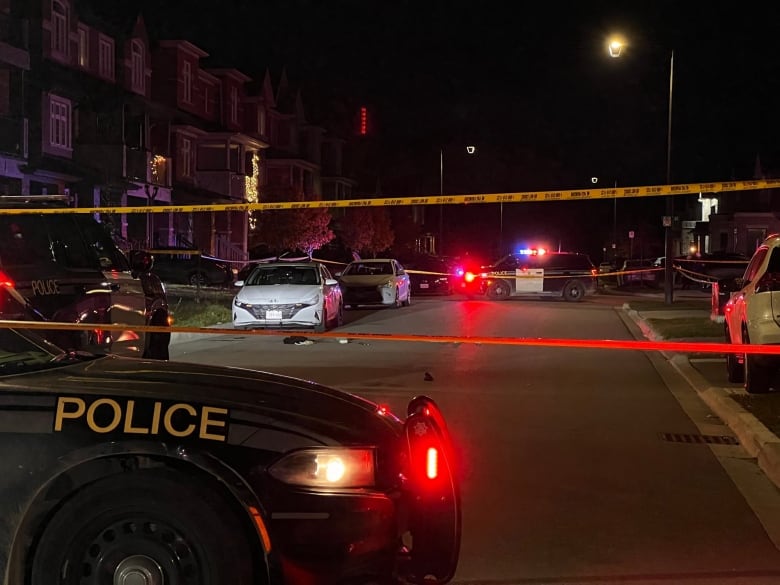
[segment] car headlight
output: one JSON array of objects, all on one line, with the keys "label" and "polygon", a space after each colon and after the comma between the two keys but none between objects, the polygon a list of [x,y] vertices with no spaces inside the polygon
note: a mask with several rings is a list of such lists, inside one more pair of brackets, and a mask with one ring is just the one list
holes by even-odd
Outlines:
[{"label": "car headlight", "polygon": [[237,296],[234,299],[234,305],[237,307],[247,309],[251,309],[254,305],[250,303],[245,303],[239,300]]},{"label": "car headlight", "polygon": [[320,301],[320,296],[318,295],[314,295],[314,296],[304,300],[298,303],[296,303],[296,305],[303,306],[309,306],[318,304]]},{"label": "car headlight", "polygon": [[380,285],[381,287],[386,288],[391,288],[395,286],[395,281],[394,279],[390,279]]},{"label": "car headlight", "polygon": [[375,481],[374,459],[375,461],[374,449],[364,448],[313,448],[293,452],[285,456],[268,469],[271,476],[284,483],[300,486],[319,488],[357,488],[373,486]]}]

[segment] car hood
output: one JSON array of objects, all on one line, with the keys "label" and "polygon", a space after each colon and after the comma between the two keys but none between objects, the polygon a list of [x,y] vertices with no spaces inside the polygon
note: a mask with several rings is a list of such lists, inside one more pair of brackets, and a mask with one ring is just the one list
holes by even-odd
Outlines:
[{"label": "car hood", "polygon": [[348,286],[378,286],[396,278],[392,275],[342,275],[339,280],[341,284]]},{"label": "car hood", "polygon": [[21,376],[14,376],[0,382],[0,387],[69,396],[93,396],[185,402],[227,408],[232,422],[238,419],[252,422],[256,426],[270,427],[302,434],[310,438],[312,444],[333,444],[362,445],[393,440],[402,430],[398,419],[382,410],[374,403],[354,395],[307,381],[280,375],[246,369],[129,358],[110,355],[92,360]]},{"label": "car hood", "polygon": [[296,303],[311,299],[321,292],[320,285],[245,285],[236,295],[238,299],[242,302],[253,304],[283,304]]}]

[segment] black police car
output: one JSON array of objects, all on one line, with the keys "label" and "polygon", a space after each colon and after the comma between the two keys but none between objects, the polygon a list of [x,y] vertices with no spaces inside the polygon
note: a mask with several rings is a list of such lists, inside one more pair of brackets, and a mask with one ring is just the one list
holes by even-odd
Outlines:
[{"label": "black police car", "polygon": [[479,287],[481,292],[491,299],[503,299],[511,297],[534,296],[545,296],[560,297],[567,301],[581,301],[586,296],[598,291],[597,279],[598,271],[588,256],[584,254],[565,252],[549,252],[543,249],[525,249],[518,253],[505,256],[492,265],[483,268],[479,276]]},{"label": "black police car", "polygon": [[306,381],[257,371],[62,351],[30,332],[0,327],[0,563],[7,585],[81,585],[114,583],[242,585],[276,583],[444,583],[452,578],[458,561],[461,528],[459,496],[450,440],[442,414],[430,398],[420,397],[410,401],[405,420],[362,398]]},{"label": "black police car", "polygon": [[[14,288],[27,300],[34,311],[47,321],[96,325],[89,333],[60,330],[48,332],[45,336],[68,349],[109,350],[123,355],[167,359],[170,332],[145,333],[134,330],[133,326],[168,326],[169,310],[165,291],[159,278],[150,272],[152,257],[144,252],[134,252],[129,259],[117,247],[103,226],[90,215],[81,213],[19,213],[27,209],[59,209],[67,206],[68,196],[50,195],[46,196],[0,196],[0,207],[15,211],[0,215],[0,279],[2,286]],[[127,330],[112,334],[100,329],[99,324],[127,324]],[[0,305],[0,319],[11,319]]]}]

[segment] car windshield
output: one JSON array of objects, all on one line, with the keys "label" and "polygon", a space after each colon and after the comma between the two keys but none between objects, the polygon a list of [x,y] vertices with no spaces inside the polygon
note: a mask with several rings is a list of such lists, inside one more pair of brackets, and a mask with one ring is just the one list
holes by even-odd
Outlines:
[{"label": "car windshield", "polygon": [[295,285],[315,285],[320,284],[317,268],[309,266],[257,266],[244,283],[247,286]]},{"label": "car windshield", "polygon": [[65,352],[56,346],[32,333],[24,332],[20,330],[7,328],[0,328],[0,376],[4,376],[43,370],[61,366],[77,361],[93,359],[101,356],[84,352]]},{"label": "car windshield", "polygon": [[393,275],[393,270],[391,262],[353,262],[344,270],[343,275],[356,276],[360,275],[364,276],[385,275]]}]

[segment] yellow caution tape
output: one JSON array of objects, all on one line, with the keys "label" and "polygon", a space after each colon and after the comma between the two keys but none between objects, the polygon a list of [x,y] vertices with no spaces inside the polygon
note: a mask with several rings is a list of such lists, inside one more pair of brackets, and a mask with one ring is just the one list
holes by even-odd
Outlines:
[{"label": "yellow caution tape", "polygon": [[40,209],[20,208],[0,209],[0,213],[13,215],[34,213],[49,214],[88,213],[162,213],[237,212],[300,209],[372,207],[420,205],[507,203],[586,200],[647,197],[744,191],[774,188],[780,188],[780,179],[763,179],[757,180],[609,188],[483,194],[415,196],[409,197],[383,197],[343,200],[306,201],[201,205],[165,205],[145,206],[46,208]]}]

